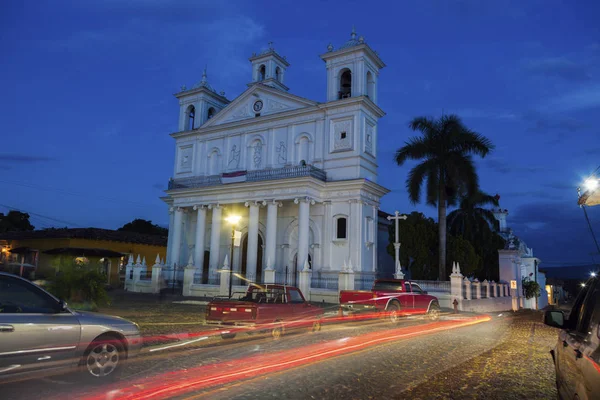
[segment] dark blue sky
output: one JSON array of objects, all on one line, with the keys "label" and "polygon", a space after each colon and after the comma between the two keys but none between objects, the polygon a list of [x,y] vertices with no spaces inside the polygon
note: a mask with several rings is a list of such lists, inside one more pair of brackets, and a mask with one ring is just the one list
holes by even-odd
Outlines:
[{"label": "dark blue sky", "polygon": [[[35,226],[89,226],[116,228],[136,217],[167,225],[167,208],[159,199],[173,170],[174,140],[168,136],[177,128],[178,103],[172,94],[199,81],[206,64],[210,84],[231,99],[242,93],[252,76],[248,56],[267,47],[269,40],[291,63],[285,80],[292,93],[319,101],[325,101],[325,65],[319,57],[330,41],[337,47],[348,39],[353,24],[387,64],[379,80],[380,106],[388,113],[379,124],[380,183],[393,190],[382,202],[384,212],[418,210],[434,217],[435,208],[408,203],[404,183],[410,166],[398,168],[392,160],[393,153],[412,133],[406,125],[413,116],[457,113],[471,128],[491,138],[497,150],[479,164],[482,190],[501,194],[501,205],[509,210],[509,224],[547,265],[591,262],[594,245],[581,209],[576,206],[576,188],[600,163],[600,130],[597,117],[600,110],[600,4],[596,1],[520,1],[432,0],[381,2],[263,1],[104,0],[100,1],[7,1],[0,2],[0,131],[2,139],[0,150],[0,204],[29,211]],[[600,235],[600,209],[588,209],[595,229]]]}]

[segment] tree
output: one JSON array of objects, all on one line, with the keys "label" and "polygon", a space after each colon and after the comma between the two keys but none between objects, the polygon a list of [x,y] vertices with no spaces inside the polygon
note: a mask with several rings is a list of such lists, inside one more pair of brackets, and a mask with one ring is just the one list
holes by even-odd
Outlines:
[{"label": "tree", "polygon": [[439,239],[438,280],[447,280],[446,271],[446,212],[447,206],[456,204],[457,194],[462,193],[473,195],[479,190],[478,177],[471,155],[486,156],[494,147],[489,139],[467,128],[457,115],[448,115],[436,120],[425,117],[417,117],[410,122],[409,127],[414,131],[420,131],[422,136],[410,138],[403,147],[397,150],[395,154],[395,160],[400,167],[408,160],[421,161],[418,165],[411,169],[406,182],[409,198],[413,204],[419,203],[421,196],[421,187],[426,180],[426,203],[438,207],[438,233]]},{"label": "tree", "polygon": [[482,260],[471,243],[467,240],[459,236],[448,235],[448,245],[447,249],[448,259],[448,266],[451,267],[451,263],[455,261],[460,264],[462,274],[467,277],[476,276]]},{"label": "tree", "polygon": [[20,212],[21,211],[10,210],[6,216],[4,213],[0,213],[0,233],[8,232],[25,231],[31,231],[36,228],[30,223],[29,218],[29,214]]},{"label": "tree", "polygon": [[493,211],[483,206],[489,205],[498,206],[499,195],[492,196],[479,190],[475,195],[471,196],[465,195],[461,196],[459,208],[448,214],[447,218],[448,232],[455,236],[461,236],[472,244],[476,252],[481,257],[481,262],[476,274],[483,279],[493,280],[498,280],[498,273],[499,263],[497,250],[505,248],[505,241],[498,233],[498,222],[494,216]]},{"label": "tree", "polygon": [[120,227],[118,231],[136,232],[137,233],[154,235],[167,236],[168,234],[168,229],[164,228],[152,223],[150,220],[136,219]]},{"label": "tree", "polygon": [[[401,244],[400,253],[400,260],[402,267],[411,270],[411,279],[425,279],[423,280],[435,279],[437,275],[436,267],[437,251],[437,225],[432,218],[427,218],[424,214],[417,212],[412,212],[405,220],[399,220],[399,240]],[[394,243],[395,237],[395,224],[391,224],[389,234],[389,242],[387,249],[389,254],[395,257]]]}]

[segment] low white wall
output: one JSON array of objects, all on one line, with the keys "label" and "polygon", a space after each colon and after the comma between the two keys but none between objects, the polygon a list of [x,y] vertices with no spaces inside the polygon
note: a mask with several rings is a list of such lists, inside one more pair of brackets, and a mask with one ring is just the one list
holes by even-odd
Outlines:
[{"label": "low white wall", "polygon": [[512,297],[494,297],[490,298],[471,300],[463,300],[459,307],[460,311],[475,312],[492,312],[507,311],[512,310]]},{"label": "low white wall", "polygon": [[308,296],[311,302],[322,302],[334,304],[339,304],[339,294],[338,290],[333,290],[314,288],[310,288],[310,295]]},{"label": "low white wall", "polygon": [[[188,292],[190,297],[207,297],[211,298],[220,295],[220,285],[196,284],[191,284]],[[247,289],[247,286],[232,285],[232,293],[246,293]]]},{"label": "low white wall", "polygon": [[429,292],[427,293],[438,298],[438,301],[441,308],[449,308],[453,309],[453,303],[452,305],[453,298],[450,293],[444,292],[438,292],[440,293],[433,292]]},{"label": "low white wall", "polygon": [[154,289],[151,280],[142,280],[144,281],[139,281],[135,282],[132,286],[133,286],[132,291],[140,293],[154,293]]}]

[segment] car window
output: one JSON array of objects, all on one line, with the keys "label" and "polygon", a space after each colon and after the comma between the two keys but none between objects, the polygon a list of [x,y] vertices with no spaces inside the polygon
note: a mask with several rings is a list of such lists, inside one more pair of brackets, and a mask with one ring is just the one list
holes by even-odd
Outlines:
[{"label": "car window", "polygon": [[571,311],[565,325],[565,329],[572,330],[576,329],[577,327],[584,301],[589,291],[590,287],[589,284],[584,286],[577,296]]},{"label": "car window", "polygon": [[292,303],[304,303],[304,301],[297,289],[289,289],[290,301]]},{"label": "car window", "polygon": [[417,293],[422,294],[423,291],[422,290],[417,284],[413,283],[411,283],[412,291],[413,293]]},{"label": "car window", "polygon": [[380,282],[376,282],[373,288],[373,290],[378,291],[401,291],[402,289],[402,285],[401,287],[398,283],[392,282],[387,282],[384,281]]},{"label": "car window", "polygon": [[409,283],[405,283],[405,291],[409,293],[411,292],[411,288]]},{"label": "car window", "polygon": [[590,327],[593,315],[595,310],[600,304],[599,297],[600,299],[600,289],[599,285],[595,282],[590,280],[587,285],[590,285],[590,291],[587,296],[581,310],[578,323],[576,329],[579,334],[586,336],[590,333]]},{"label": "car window", "polygon": [[0,313],[55,313],[57,304],[55,300],[31,284],[21,280],[2,276],[0,279]]}]

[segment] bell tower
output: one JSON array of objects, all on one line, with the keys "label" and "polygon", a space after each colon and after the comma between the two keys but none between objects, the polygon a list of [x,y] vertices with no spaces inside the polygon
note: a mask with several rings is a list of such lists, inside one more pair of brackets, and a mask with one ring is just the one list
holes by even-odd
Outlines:
[{"label": "bell tower", "polygon": [[286,70],[290,65],[285,58],[277,53],[273,47],[273,42],[269,42],[269,49],[257,54],[255,53],[248,59],[252,64],[252,82],[247,85],[250,86],[256,83],[260,83],[282,90],[287,91],[290,89],[284,85]]},{"label": "bell tower", "polygon": [[327,102],[353,97],[365,96],[377,105],[377,84],[379,76],[379,71],[386,66],[376,52],[366,43],[365,38],[361,35],[357,37],[356,31],[353,27],[349,40],[336,50],[332,44],[328,44],[327,53],[321,55],[322,60],[326,62],[327,76]]}]

